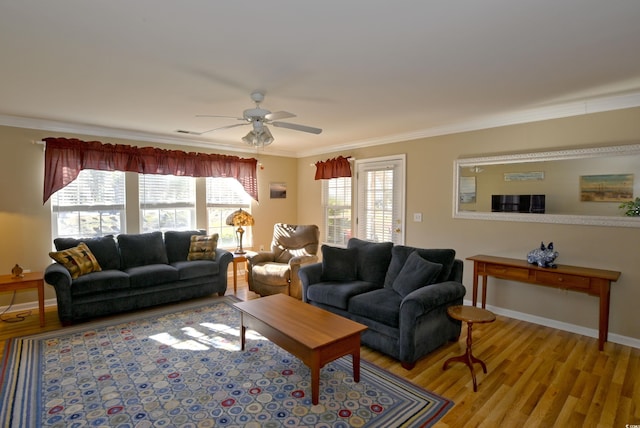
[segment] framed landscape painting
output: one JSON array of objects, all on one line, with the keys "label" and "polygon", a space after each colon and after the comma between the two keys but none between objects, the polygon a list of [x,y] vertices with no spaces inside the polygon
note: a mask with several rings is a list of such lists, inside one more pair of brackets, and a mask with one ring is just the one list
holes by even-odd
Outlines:
[{"label": "framed landscape painting", "polygon": [[603,175],[586,175],[580,177],[580,200],[584,202],[624,202],[633,199],[633,186],[634,174],[605,174]]}]

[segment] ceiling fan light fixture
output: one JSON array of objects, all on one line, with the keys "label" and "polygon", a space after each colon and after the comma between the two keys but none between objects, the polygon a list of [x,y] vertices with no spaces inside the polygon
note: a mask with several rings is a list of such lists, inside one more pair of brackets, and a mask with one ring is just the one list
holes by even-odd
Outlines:
[{"label": "ceiling fan light fixture", "polygon": [[267,127],[263,125],[261,133],[254,130],[251,131],[246,135],[242,138],[242,141],[250,145],[258,147],[259,146],[266,146],[272,143],[274,139],[271,133]]}]

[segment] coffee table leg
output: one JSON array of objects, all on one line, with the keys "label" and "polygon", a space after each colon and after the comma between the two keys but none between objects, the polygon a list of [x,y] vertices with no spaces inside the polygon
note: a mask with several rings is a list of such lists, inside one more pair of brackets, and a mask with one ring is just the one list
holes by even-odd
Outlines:
[{"label": "coffee table leg", "polygon": [[311,373],[312,389],[312,404],[317,405],[319,401],[319,394],[320,372],[320,368],[319,357],[316,352],[313,354],[311,363],[310,368]]},{"label": "coffee table leg", "polygon": [[358,345],[354,351],[352,355],[353,373],[353,377],[355,382],[359,382],[360,380],[360,346]]},{"label": "coffee table leg", "polygon": [[246,334],[246,330],[247,328],[244,324],[244,316],[242,312],[241,313],[241,350],[244,350],[245,348],[245,344],[246,340],[245,338]]}]

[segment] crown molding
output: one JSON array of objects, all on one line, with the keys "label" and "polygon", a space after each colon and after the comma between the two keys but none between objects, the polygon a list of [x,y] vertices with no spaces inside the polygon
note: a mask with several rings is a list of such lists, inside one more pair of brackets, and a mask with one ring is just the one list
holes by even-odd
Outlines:
[{"label": "crown molding", "polygon": [[[269,146],[268,155],[299,158],[380,145],[396,143],[439,136],[499,127],[582,115],[636,107],[640,107],[640,93],[628,94],[598,98],[497,114],[455,124],[431,128],[405,133],[367,139],[295,152],[283,151]],[[183,138],[139,131],[32,118],[4,115],[0,115],[0,125],[54,132],[60,132],[130,140],[161,144],[169,144],[251,154],[256,154],[256,149],[237,145],[215,143],[210,141],[191,138]]]},{"label": "crown molding", "polygon": [[498,114],[456,124],[430,128],[413,132],[357,141],[349,143],[331,146],[325,146],[320,149],[297,152],[298,157],[305,157],[334,152],[414,140],[499,127],[548,120],[577,116],[636,107],[640,107],[640,93],[635,93],[573,102]]}]

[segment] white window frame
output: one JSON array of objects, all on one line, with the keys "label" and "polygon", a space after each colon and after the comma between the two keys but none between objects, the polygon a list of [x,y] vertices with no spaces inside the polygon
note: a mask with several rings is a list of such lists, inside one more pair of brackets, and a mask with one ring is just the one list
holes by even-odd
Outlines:
[{"label": "white window frame", "polygon": [[[138,174],[138,180],[140,231],[143,233],[155,231],[180,230],[192,230],[196,228],[196,182],[194,177],[182,176],[147,174]],[[152,218],[154,224],[149,223]]]},{"label": "white window frame", "polygon": [[[356,204],[357,209],[356,226],[356,236],[361,239],[375,241],[390,241],[397,245],[404,245],[405,239],[405,202],[406,180],[406,154],[360,160],[356,160]],[[379,172],[392,172],[392,188],[376,189],[371,188],[367,182],[367,174]],[[385,230],[377,234],[381,227]],[[370,229],[377,228],[375,232]]]},{"label": "white window frame", "polygon": [[[353,187],[353,181],[351,177],[342,177],[322,180],[322,201],[324,233],[323,242],[329,245],[341,247],[346,247],[348,241],[353,235],[353,206],[352,201]],[[338,198],[331,196],[338,194],[342,188],[345,193],[342,198]],[[343,215],[336,216],[335,212],[342,212]],[[348,209],[348,216],[344,215]],[[343,239],[336,239],[339,235]],[[337,223],[341,222],[342,226]]]},{"label": "white window frame", "polygon": [[[218,233],[219,237],[218,246],[222,248],[236,248],[238,245],[235,227],[226,224],[226,218],[233,212],[241,208],[245,211],[251,213],[251,197],[244,189],[240,183],[234,178],[228,177],[206,177],[206,186],[207,230],[209,234]],[[243,244],[244,249],[253,247],[253,238],[252,227],[244,227]]]},{"label": "white window frame", "polygon": [[[86,169],[81,171],[75,180],[63,188],[54,193],[51,198],[51,216],[53,237],[61,237],[88,238],[109,235],[116,235],[126,232],[126,190],[125,173],[118,171],[103,171]],[[77,223],[74,230],[70,231],[73,223]],[[104,193],[104,189],[108,189],[112,193]],[[120,184],[120,188],[114,187],[114,184]],[[67,223],[66,227],[61,223]]]}]

